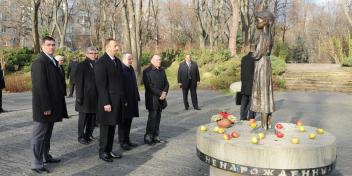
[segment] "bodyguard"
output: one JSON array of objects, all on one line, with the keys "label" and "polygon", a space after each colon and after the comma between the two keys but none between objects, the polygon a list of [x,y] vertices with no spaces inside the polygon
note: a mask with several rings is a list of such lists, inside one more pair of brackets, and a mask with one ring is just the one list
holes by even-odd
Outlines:
[{"label": "bodyguard", "polygon": [[98,102],[97,117],[100,124],[100,135],[99,154],[99,158],[107,162],[113,162],[113,159],[121,158],[122,156],[113,152],[112,153],[113,144],[115,133],[116,125],[120,124],[122,117],[122,108],[127,105],[124,96],[123,85],[122,66],[121,62],[115,55],[119,51],[119,47],[117,43],[114,39],[107,39],[105,43],[105,47],[106,51],[104,55],[97,61],[95,68],[95,76],[96,84],[98,92]]},{"label": "bodyguard", "polygon": [[161,68],[161,59],[159,55],[154,55],[151,60],[151,65],[143,71],[143,81],[145,88],[145,98],[146,108],[149,112],[146,130],[146,133],[144,137],[144,142],[149,145],[152,145],[156,143],[165,143],[165,140],[160,139],[159,134],[159,127],[161,118],[161,114],[162,110],[166,108],[167,104],[166,98],[168,93],[169,85],[164,69]]},{"label": "bodyguard", "polygon": [[32,162],[31,167],[34,172],[41,173],[48,173],[49,171],[44,167],[44,163],[51,163],[60,162],[60,159],[55,158],[49,154],[50,146],[50,141],[52,134],[53,127],[55,122],[60,122],[64,118],[68,118],[65,100],[64,96],[65,92],[59,67],[58,63],[53,56],[55,49],[55,40],[50,37],[44,37],[41,42],[42,51],[32,65],[32,70],[31,74],[32,80],[32,87],[33,119],[33,129],[31,142],[32,152]]},{"label": "bodyguard", "polygon": [[78,127],[78,142],[82,144],[87,144],[95,139],[93,136],[93,132],[95,125],[96,114],[98,103],[97,105],[98,99],[98,95],[96,87],[95,75],[94,70],[96,60],[98,56],[98,50],[94,47],[88,47],[86,50],[86,59],[80,63],[78,65],[76,72],[76,101],[75,110],[79,112]]},{"label": "bodyguard", "polygon": [[192,59],[190,55],[186,55],[185,59],[184,61],[180,63],[178,73],[178,82],[181,88],[182,88],[184,105],[186,110],[190,109],[189,108],[188,97],[188,92],[192,93],[191,94],[192,103],[195,110],[200,110],[199,106],[198,105],[197,93],[196,91],[198,83],[199,85],[200,80],[200,76],[198,66],[196,62],[192,61]]},{"label": "bodyguard", "polygon": [[68,77],[70,80],[70,92],[68,97],[71,97],[72,99],[74,91],[76,83],[75,76],[76,71],[77,69],[78,63],[77,59],[73,59],[70,63],[68,67],[67,79]]}]

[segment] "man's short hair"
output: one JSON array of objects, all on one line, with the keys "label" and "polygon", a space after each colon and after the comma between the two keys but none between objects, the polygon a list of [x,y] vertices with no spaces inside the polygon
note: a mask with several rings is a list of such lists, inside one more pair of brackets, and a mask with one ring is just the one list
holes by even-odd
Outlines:
[{"label": "man's short hair", "polygon": [[49,36],[46,36],[41,39],[41,44],[43,44],[47,41],[54,41],[55,43],[55,39],[54,38]]},{"label": "man's short hair", "polygon": [[105,40],[105,45],[104,43],[105,48],[111,41],[116,41],[116,40],[112,38],[109,38]]},{"label": "man's short hair", "polygon": [[86,48],[86,53],[93,52],[98,52],[98,49],[96,47],[92,46]]}]

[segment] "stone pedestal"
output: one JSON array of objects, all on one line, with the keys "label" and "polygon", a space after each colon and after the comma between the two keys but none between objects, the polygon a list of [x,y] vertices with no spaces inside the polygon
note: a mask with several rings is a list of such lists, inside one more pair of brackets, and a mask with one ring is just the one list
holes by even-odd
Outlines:
[{"label": "stone pedestal", "polygon": [[[213,128],[217,125],[214,123],[207,124],[208,130],[206,131],[197,130],[197,154],[200,159],[210,165],[210,176],[217,176],[254,175],[302,176],[314,176],[327,175],[334,170],[336,159],[336,138],[330,133],[325,131],[323,135],[317,134],[315,127],[305,126],[305,132],[300,132],[295,124],[281,123],[284,128],[280,131],[285,134],[283,138],[278,138],[275,133],[275,130],[265,131],[259,127],[252,129],[249,125],[248,121],[238,123],[230,128],[225,129],[225,134],[230,134],[234,131],[239,132],[239,138],[232,138],[229,140],[224,140],[224,134],[213,132]],[[251,138],[261,132],[265,133],[265,138],[260,140],[258,144],[251,144]],[[299,138],[299,144],[294,144],[290,142],[293,137]],[[316,133],[316,139],[309,139],[309,133]],[[258,126],[261,124],[257,122]]]}]

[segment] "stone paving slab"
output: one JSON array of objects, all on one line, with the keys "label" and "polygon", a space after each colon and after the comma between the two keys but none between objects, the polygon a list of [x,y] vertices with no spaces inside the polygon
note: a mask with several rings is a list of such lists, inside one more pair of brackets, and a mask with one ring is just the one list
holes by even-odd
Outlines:
[{"label": "stone paving slab", "polygon": [[[147,120],[147,112],[144,107],[144,94],[140,106],[141,117],[135,118],[132,125],[131,139],[141,145],[133,150],[125,152],[120,149],[116,140],[114,144],[114,150],[123,154],[123,158],[112,163],[105,163],[97,158],[98,142],[96,141],[88,145],[82,145],[77,142],[77,114],[74,110],[74,98],[66,99],[69,113],[71,118],[55,125],[52,140],[51,154],[62,158],[62,163],[47,165],[53,173],[47,175],[64,175],[87,176],[99,175],[104,176],[121,176],[125,175],[138,176],[153,176],[157,175],[166,176],[197,176],[208,175],[208,166],[197,158],[195,149],[196,143],[195,135],[198,126],[210,122],[210,116],[220,111],[225,110],[235,115],[239,115],[239,106],[235,106],[234,97],[213,91],[199,91],[199,100],[202,110],[198,111],[193,110],[185,111],[183,105],[181,91],[171,91],[169,95],[169,107],[162,113],[161,128],[161,137],[167,139],[170,143],[151,146],[143,145],[143,137]],[[275,92],[275,102],[278,110],[273,115],[275,121],[292,122],[294,118],[299,118],[307,125],[321,127],[337,136],[338,155],[337,170],[333,175],[352,175],[352,143],[351,139],[352,129],[351,115],[352,111],[352,94],[326,93],[282,92]],[[31,98],[31,93],[20,93],[16,94],[4,94],[4,108],[12,112],[0,114],[0,175],[8,176],[13,175],[36,175],[30,171],[30,138],[32,129]],[[96,129],[94,135],[99,136],[99,129]]]}]

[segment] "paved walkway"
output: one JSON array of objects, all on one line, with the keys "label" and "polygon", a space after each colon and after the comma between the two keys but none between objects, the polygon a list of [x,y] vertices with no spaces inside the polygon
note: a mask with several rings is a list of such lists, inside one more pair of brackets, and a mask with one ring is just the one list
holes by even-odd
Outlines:
[{"label": "paved walkway", "polygon": [[[189,176],[208,175],[208,166],[200,161],[195,154],[195,134],[197,126],[210,122],[210,116],[221,110],[225,110],[238,115],[239,107],[234,105],[233,97],[213,91],[199,91],[199,100],[202,110],[198,111],[193,110],[185,111],[182,102],[182,92],[173,90],[169,95],[169,108],[162,114],[161,127],[161,137],[168,139],[169,143],[152,146],[142,145],[128,152],[121,151],[116,141],[114,145],[114,150],[123,153],[123,158],[112,163],[105,163],[97,158],[98,143],[94,142],[87,146],[77,143],[77,114],[74,110],[74,99],[66,99],[70,118],[62,123],[56,123],[54,129],[51,153],[61,158],[63,162],[56,164],[51,164],[47,167],[52,171],[51,175],[61,175],[90,176],[94,175],[109,176],[121,176],[125,175],[140,176],[153,176],[157,175],[174,176]],[[352,94],[327,93],[279,92],[275,94],[277,110],[274,114],[275,121],[291,122],[293,117],[300,118],[306,125],[319,126],[336,135],[338,150],[338,159],[336,175],[352,176],[352,142],[351,138],[352,130],[351,116],[352,112]],[[11,111],[0,115],[0,175],[8,176],[13,175],[35,175],[30,170],[30,138],[32,129],[31,108],[31,96],[29,93],[4,94],[4,108]],[[144,101],[140,102],[141,116],[133,121],[131,136],[132,140],[142,144],[147,118],[147,113],[144,108]],[[95,136],[100,135],[96,129]]]}]

